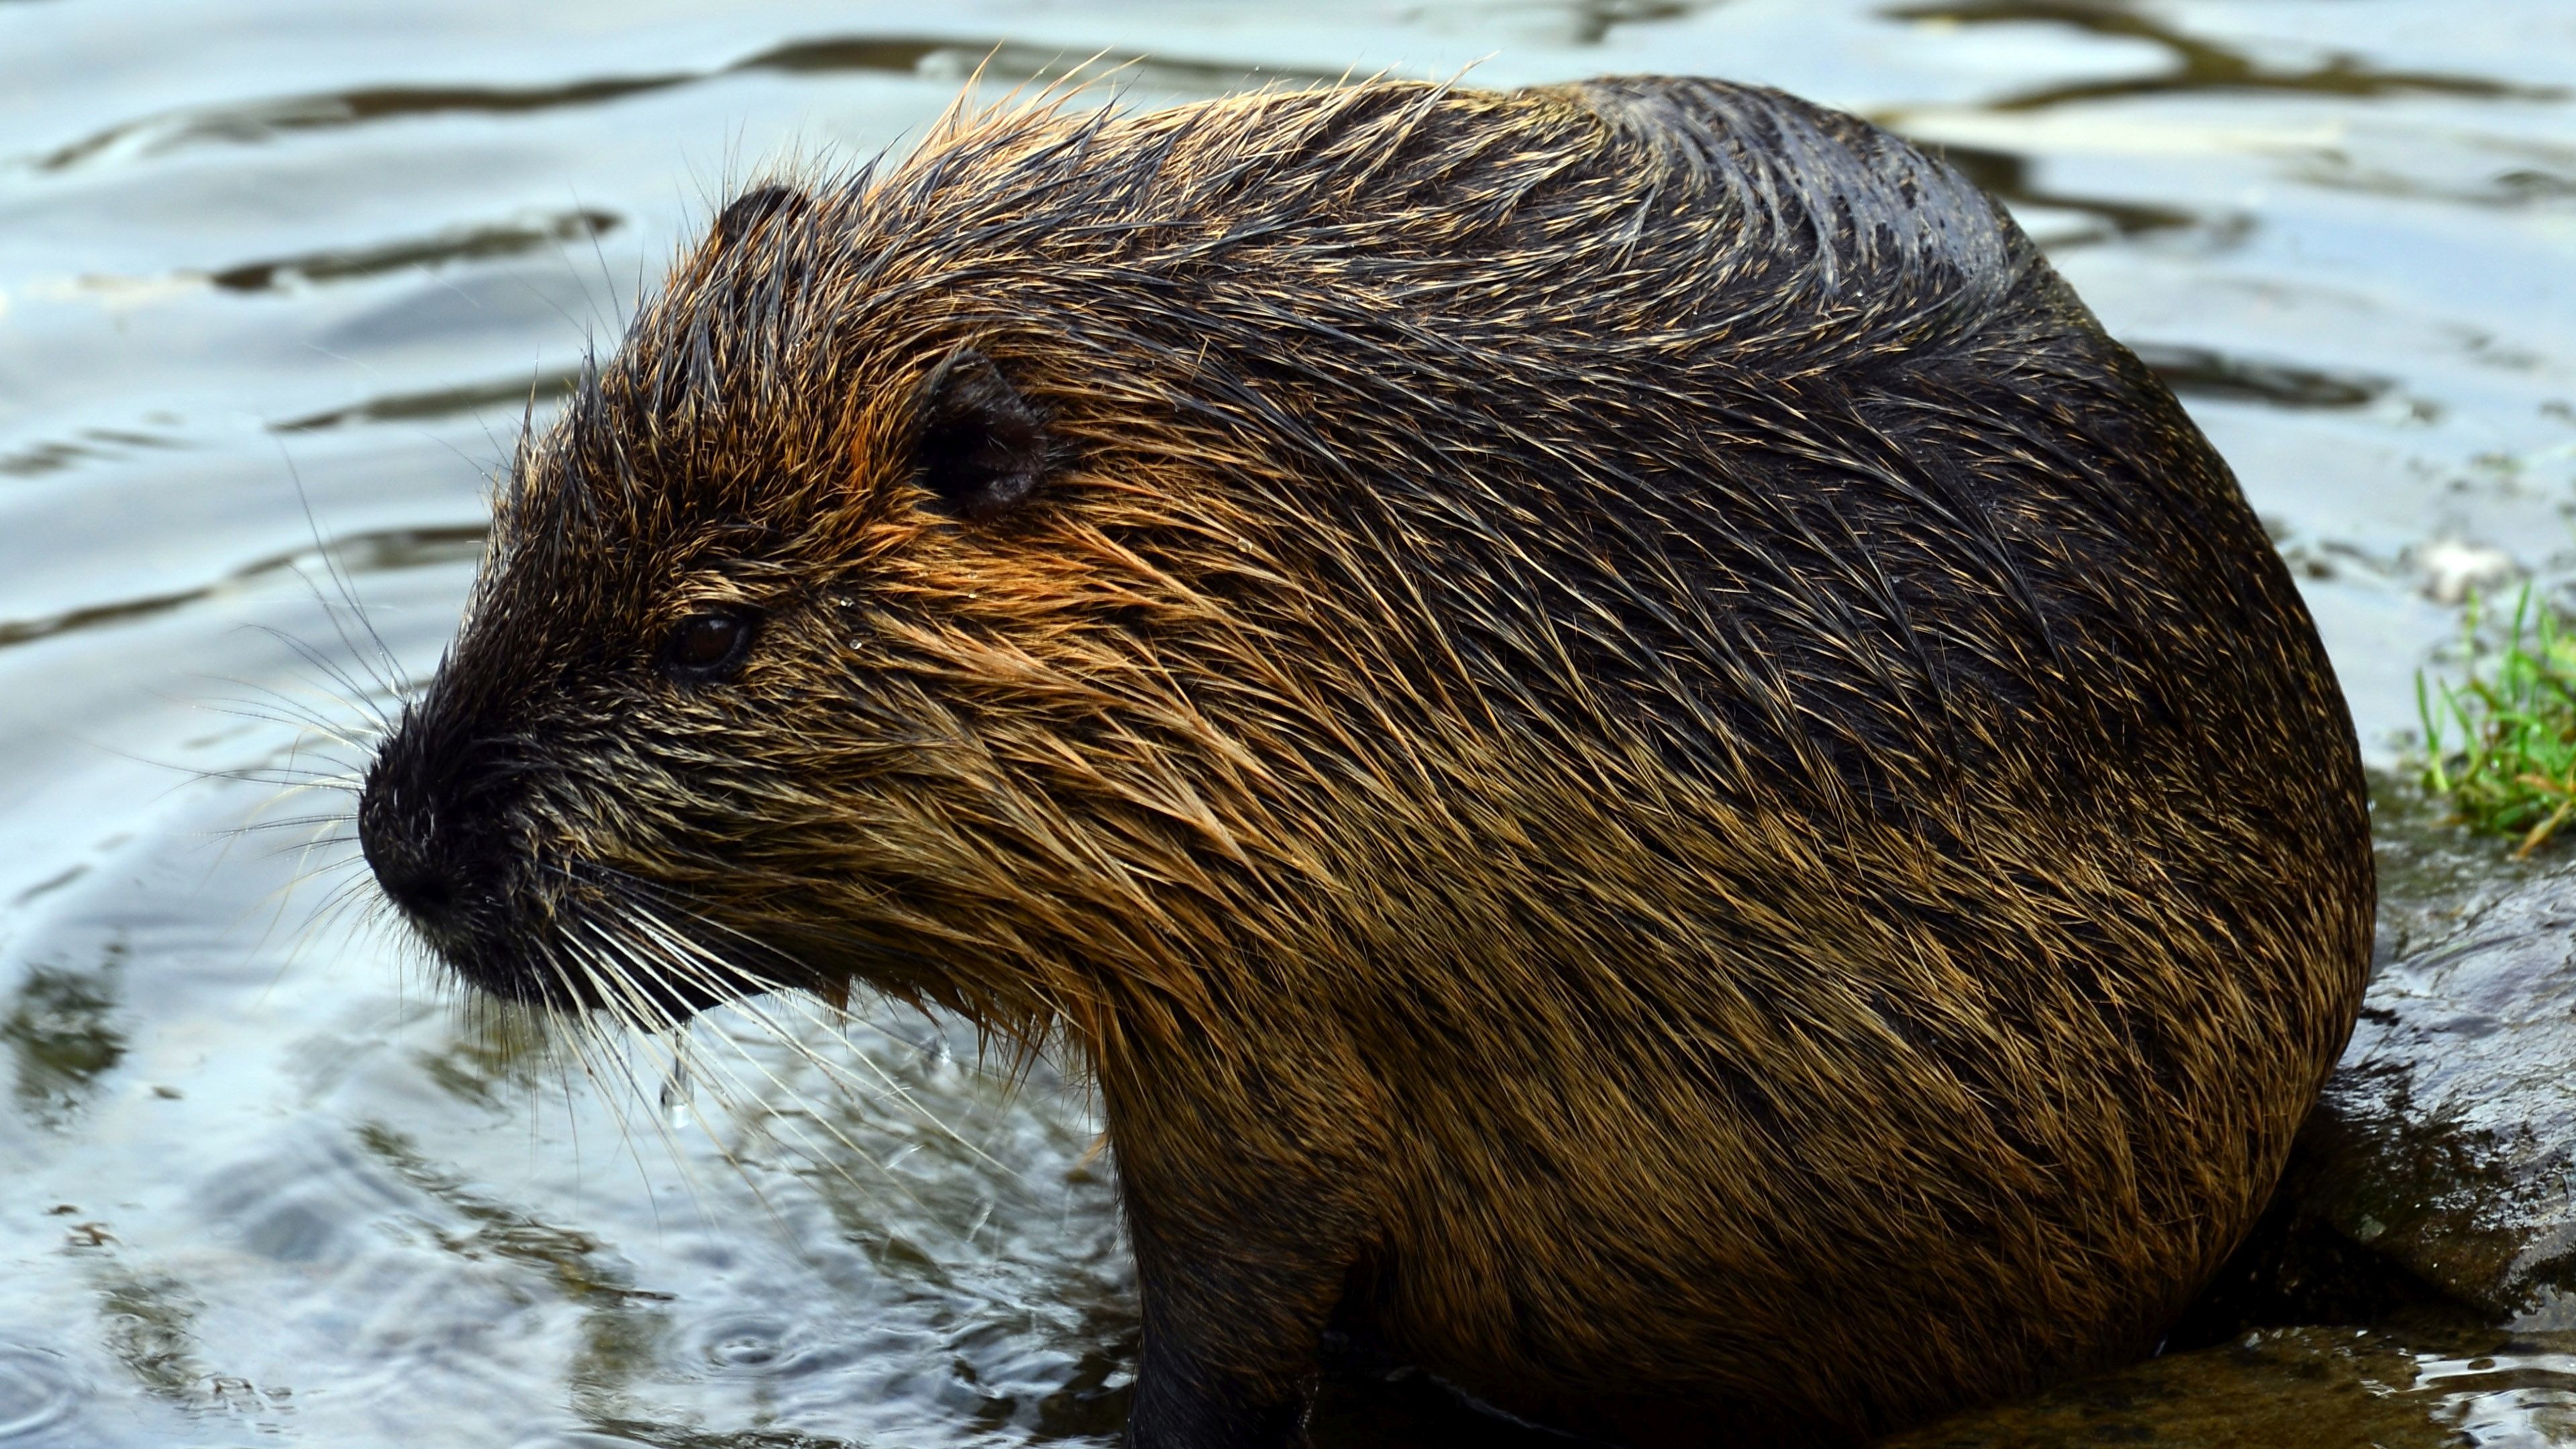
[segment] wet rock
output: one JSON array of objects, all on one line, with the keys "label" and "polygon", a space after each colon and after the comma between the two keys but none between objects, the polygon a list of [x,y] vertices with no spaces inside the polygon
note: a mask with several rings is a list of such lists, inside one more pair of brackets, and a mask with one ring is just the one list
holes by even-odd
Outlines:
[{"label": "wet rock", "polygon": [[2375,977],[2353,1039],[2306,1130],[2276,1218],[2295,1218],[2285,1233],[2287,1267],[2332,1251],[2300,1233],[2312,1224],[2494,1321],[2527,1330],[2576,1329],[2576,873],[2532,880],[2478,912],[2448,941],[2387,964]]},{"label": "wet rock", "polygon": [[1884,1440],[1877,1449],[2053,1449],[2114,1444],[2154,1449],[2353,1449],[2462,1449],[2567,1443],[2576,1430],[2576,1340],[2554,1337],[2417,1340],[2376,1330],[2310,1327],[2256,1331],[2220,1346],[2166,1356]]}]

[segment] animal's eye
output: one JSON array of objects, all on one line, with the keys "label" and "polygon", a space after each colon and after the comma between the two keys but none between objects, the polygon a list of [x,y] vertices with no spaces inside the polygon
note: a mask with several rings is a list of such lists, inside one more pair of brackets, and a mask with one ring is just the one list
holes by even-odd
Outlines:
[{"label": "animal's eye", "polygon": [[678,682],[694,684],[713,683],[731,676],[743,664],[755,629],[755,618],[747,612],[727,609],[700,613],[680,622],[665,639],[661,652],[661,663],[664,673]]}]

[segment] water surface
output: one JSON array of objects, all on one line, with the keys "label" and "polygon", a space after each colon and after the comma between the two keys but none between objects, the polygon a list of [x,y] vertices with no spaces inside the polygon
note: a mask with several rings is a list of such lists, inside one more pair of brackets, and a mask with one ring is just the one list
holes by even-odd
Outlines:
[{"label": "water surface", "polygon": [[[1083,1095],[1042,1067],[1014,1087],[951,1025],[884,1011],[838,1025],[793,1002],[703,1030],[683,1081],[659,1042],[578,1063],[470,1014],[391,934],[365,931],[333,790],[279,787],[349,769],[368,718],[435,661],[471,573],[489,474],[728,187],[780,155],[857,156],[909,143],[981,58],[1009,79],[1105,55],[1134,106],[1380,70],[1508,85],[1628,70],[1696,71],[1780,85],[1934,142],[2016,210],[2107,323],[2169,377],[2239,471],[2315,607],[2374,761],[2405,749],[2413,674],[2451,639],[2464,590],[2576,581],[2576,10],[2553,1],[2269,0],[2228,5],[2025,0],[1361,4],[789,4],[0,0],[0,1078],[0,1445],[683,1445],[1108,1443],[1135,1349],[1133,1294]],[[2350,1350],[2375,1433],[2456,1445],[2564,1442],[2571,1361],[2536,1348],[2502,1359],[2400,1336]],[[1462,1432],[1438,1391],[1417,1381],[1328,1403],[1317,1437],[1351,1444]],[[2214,1405],[2301,1373],[2261,1346],[2169,1379]]]}]

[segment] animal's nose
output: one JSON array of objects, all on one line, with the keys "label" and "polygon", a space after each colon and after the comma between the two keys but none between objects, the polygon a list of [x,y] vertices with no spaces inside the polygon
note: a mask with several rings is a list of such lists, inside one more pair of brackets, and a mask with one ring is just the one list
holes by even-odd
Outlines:
[{"label": "animal's nose", "polygon": [[358,806],[358,835],[363,854],[384,893],[433,942],[452,935],[460,925],[465,894],[454,852],[442,848],[434,810],[401,787],[382,762],[371,774]]}]

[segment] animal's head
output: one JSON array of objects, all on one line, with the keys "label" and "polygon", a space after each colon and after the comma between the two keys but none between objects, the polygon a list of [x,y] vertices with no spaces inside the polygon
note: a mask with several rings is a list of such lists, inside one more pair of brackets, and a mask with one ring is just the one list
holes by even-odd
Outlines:
[{"label": "animal's head", "polygon": [[1069,383],[1059,369],[1023,383],[1026,351],[971,285],[885,266],[913,222],[863,181],[816,188],[764,187],[736,200],[548,432],[523,444],[496,507],[492,541],[460,631],[430,684],[376,755],[358,810],[359,837],[379,883],[409,925],[469,983],[502,997],[656,1024],[774,985],[832,988],[852,977],[999,1015],[1023,1017],[1058,1004],[999,959],[1024,895],[1065,870],[1051,806],[1008,753],[1015,717],[1100,712],[1105,701],[1076,702],[1062,649],[1108,601],[1084,593],[1112,564],[1088,513],[1080,443],[1059,433],[1046,394]]},{"label": "animal's head", "polygon": [[[1194,318],[1121,260],[1176,239],[1111,211],[1189,205],[1210,178],[1170,143],[1242,151],[1262,135],[1257,116],[1211,126],[1033,111],[966,121],[890,173],[758,188],[732,203],[543,435],[523,444],[496,505],[493,537],[457,639],[372,764],[357,817],[367,861],[406,922],[470,984],[505,998],[658,1024],[772,985],[836,992],[853,979],[1015,1028],[1096,1016],[1100,962],[1133,977],[1186,977],[1184,939],[1209,940],[1252,853],[1278,846],[1260,800],[1285,727],[1335,682],[1315,658],[1246,623],[1245,598],[1288,586],[1271,551],[1282,522],[1238,517],[1217,475],[1263,456],[1227,418],[1192,414]],[[1177,985],[1126,1008],[1168,1014]]]}]

